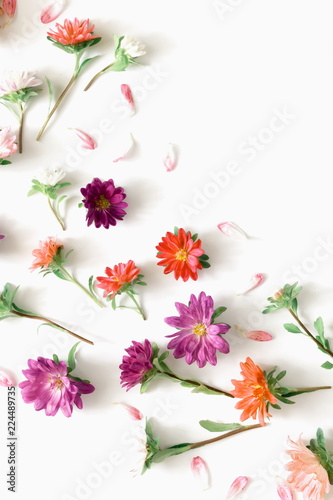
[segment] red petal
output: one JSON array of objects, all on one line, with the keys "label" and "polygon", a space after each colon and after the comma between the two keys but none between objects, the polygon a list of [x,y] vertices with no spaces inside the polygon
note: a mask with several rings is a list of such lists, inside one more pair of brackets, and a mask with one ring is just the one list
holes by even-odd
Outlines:
[{"label": "red petal", "polygon": [[243,335],[247,338],[256,341],[268,341],[272,340],[273,337],[267,332],[263,331],[251,331],[247,332],[243,332]]}]

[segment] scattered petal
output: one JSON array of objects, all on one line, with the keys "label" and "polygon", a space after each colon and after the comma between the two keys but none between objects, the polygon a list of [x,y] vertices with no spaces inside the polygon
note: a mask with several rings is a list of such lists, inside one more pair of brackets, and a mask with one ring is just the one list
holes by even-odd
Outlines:
[{"label": "scattered petal", "polygon": [[129,139],[123,150],[123,152],[120,156],[113,160],[113,163],[116,163],[124,159],[128,154],[131,150],[134,144],[134,141],[132,136],[130,133],[129,138]]},{"label": "scattered petal", "polygon": [[127,84],[122,84],[121,87],[121,91],[125,99],[129,105],[131,109],[133,116],[135,113],[135,108],[133,96],[132,92],[130,88]]},{"label": "scattered petal", "polygon": [[243,332],[243,335],[247,338],[252,340],[261,342],[262,341],[268,341],[272,340],[273,337],[268,332],[262,331],[251,331],[247,332]]},{"label": "scattered petal", "polygon": [[75,128],[74,129],[70,129],[70,130],[74,130],[78,136],[82,141],[82,147],[86,149],[92,150],[96,148],[97,146],[96,142],[94,140],[91,136],[79,129]]},{"label": "scattered petal", "polygon": [[238,476],[232,484],[227,495],[226,500],[228,500],[232,498],[239,493],[244,490],[248,483],[249,479],[248,477],[242,476]]},{"label": "scattered petal", "polygon": [[0,386],[9,387],[15,386],[16,384],[16,383],[8,373],[9,372],[3,371],[5,370],[0,370]]},{"label": "scattered petal", "polygon": [[43,24],[46,24],[51,22],[55,20],[61,13],[63,8],[64,2],[63,0],[56,0],[54,1],[48,5],[42,10],[40,19]]},{"label": "scattered petal", "polygon": [[243,295],[256,288],[262,284],[264,280],[265,279],[263,274],[259,273],[253,275],[250,281],[250,288],[243,292],[236,295]]},{"label": "scattered petal", "polygon": [[277,486],[277,492],[281,500],[294,500],[295,498],[294,494],[290,487],[285,483],[282,483]]},{"label": "scattered petal", "polygon": [[218,229],[224,234],[232,239],[239,240],[243,240],[248,238],[245,232],[238,226],[234,223],[229,221],[230,222],[223,222],[217,225]]},{"label": "scattered petal", "polygon": [[192,460],[190,466],[195,478],[200,484],[200,486],[203,491],[208,489],[209,487],[209,482],[208,469],[206,464],[204,460],[199,456],[192,458]]},{"label": "scattered petal", "polygon": [[169,172],[173,170],[175,170],[174,169],[176,165],[176,152],[175,147],[173,144],[169,143],[167,152],[163,160],[164,165],[168,173]]},{"label": "scattered petal", "polygon": [[143,414],[136,408],[132,406],[125,403],[119,402],[117,402],[113,404],[118,404],[127,411],[131,419],[136,420],[142,420],[143,418]]},{"label": "scattered petal", "polygon": [[8,17],[13,18],[15,14],[16,8],[16,0],[3,0],[2,5],[2,7],[4,11],[8,16]]}]

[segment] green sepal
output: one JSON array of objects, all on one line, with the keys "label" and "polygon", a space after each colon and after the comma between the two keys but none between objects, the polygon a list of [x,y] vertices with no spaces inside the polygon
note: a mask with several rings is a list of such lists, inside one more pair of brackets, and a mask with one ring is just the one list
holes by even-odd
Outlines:
[{"label": "green sepal", "polygon": [[52,271],[54,275],[58,276],[57,277],[66,281],[69,281],[67,277],[63,275],[61,271],[58,269],[53,269]]},{"label": "green sepal", "polygon": [[320,464],[324,467],[327,472],[330,484],[333,484],[333,468],[332,453],[328,450],[327,450],[324,436],[322,428],[317,428],[316,439],[311,439],[310,444],[306,447],[309,449],[319,458]]},{"label": "green sepal", "polygon": [[222,306],[215,309],[211,319],[212,324],[213,323],[215,323],[215,320],[223,313],[227,310],[227,307]]},{"label": "green sepal", "polygon": [[204,254],[199,257],[198,258],[198,259],[201,264],[203,268],[207,268],[211,267],[211,266],[208,261],[209,257],[205,254]]},{"label": "green sepal", "polygon": [[56,364],[59,364],[60,363],[59,358],[56,354],[53,354],[53,359]]},{"label": "green sepal", "polygon": [[99,37],[76,44],[64,45],[54,39],[50,36],[47,36],[47,39],[52,42],[53,45],[58,48],[68,53],[74,54],[82,51],[88,47],[97,44],[101,39],[101,37]]},{"label": "green sepal", "polygon": [[11,161],[7,160],[1,158],[0,161],[0,165],[7,165],[12,163]]},{"label": "green sepal", "polygon": [[68,373],[72,372],[76,367],[76,362],[75,355],[77,348],[80,343],[80,341],[79,341],[71,348],[68,354],[68,359],[67,363],[68,369]]},{"label": "green sepal", "polygon": [[173,234],[176,236],[178,236],[179,230],[179,228],[175,226],[174,227]]},{"label": "green sepal", "polygon": [[270,296],[267,300],[271,304],[265,308],[263,312],[265,314],[277,310],[285,308],[290,309],[297,315],[297,298],[296,298],[302,289],[302,286],[298,287],[298,281],[292,285],[287,284],[282,288],[283,293],[280,297],[276,299]]},{"label": "green sepal", "polygon": [[209,420],[202,420],[200,421],[199,422],[200,426],[207,430],[211,432],[222,432],[229,431],[245,427],[247,427],[237,423],[222,423],[216,422]]}]

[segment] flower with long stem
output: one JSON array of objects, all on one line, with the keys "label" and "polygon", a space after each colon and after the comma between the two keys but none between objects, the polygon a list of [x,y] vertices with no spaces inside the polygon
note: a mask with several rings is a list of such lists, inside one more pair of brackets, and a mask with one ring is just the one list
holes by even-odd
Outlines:
[{"label": "flower with long stem", "polygon": [[14,154],[17,150],[16,135],[10,136],[10,127],[0,130],[0,165],[4,165],[11,164],[11,161],[7,159]]},{"label": "flower with long stem", "polygon": [[[138,313],[145,321],[145,316],[141,307],[135,297],[138,293],[134,287],[139,285],[144,286],[147,284],[141,279],[145,277],[140,273],[140,269],[137,268],[133,260],[130,260],[126,263],[120,263],[116,265],[111,269],[110,267],[106,267],[105,272],[106,276],[101,276],[95,277],[98,283],[96,286],[104,290],[103,296],[106,297],[106,301],[111,301],[111,305],[114,310],[118,308],[124,308],[131,309]],[[116,296],[123,294],[124,293],[131,299],[135,306],[131,307],[123,305],[116,305]]]},{"label": "flower with long stem", "polygon": [[36,87],[42,85],[43,81],[36,77],[36,73],[24,71],[16,72],[12,71],[7,73],[5,79],[0,82],[0,101],[8,110],[12,112],[19,122],[18,145],[18,150],[21,154],[23,148],[22,143],[24,115],[27,105],[31,98],[37,96],[41,89]]},{"label": "flower with long stem", "polygon": [[[287,284],[272,296],[267,299],[270,304],[264,309],[263,314],[265,314],[282,309],[287,309],[297,324],[291,323],[286,323],[283,325],[286,330],[291,333],[305,335],[313,341],[321,351],[333,358],[333,351],[328,340],[325,336],[324,324],[322,318],[318,317],[314,323],[314,327],[317,333],[315,334],[310,331],[300,318],[298,314],[298,301],[297,297],[302,289],[297,282],[292,285]],[[321,365],[324,368],[329,369],[333,369],[333,363],[327,361]]]},{"label": "flower with long stem", "polygon": [[115,60],[109,64],[97,73],[90,81],[86,86],[84,90],[86,91],[90,88],[97,78],[109,71],[125,71],[129,65],[134,63],[138,64],[136,60],[139,57],[146,54],[145,46],[139,42],[131,38],[127,35],[119,37],[116,35],[114,35],[115,52],[114,56]]},{"label": "flower with long stem", "polygon": [[55,167],[48,167],[39,172],[35,179],[32,180],[32,186],[28,194],[28,196],[39,192],[46,196],[50,209],[63,230],[65,230],[65,223],[60,214],[59,209],[60,203],[67,197],[66,195],[58,196],[57,190],[72,184],[68,182],[60,182],[66,175],[66,171],[61,168]]},{"label": "flower with long stem", "polygon": [[44,325],[50,326],[54,328],[67,333],[80,340],[93,345],[93,342],[77,334],[55,322],[36,313],[25,310],[18,306],[14,301],[14,299],[18,289],[18,287],[13,290],[11,286],[7,283],[4,288],[0,296],[0,320],[2,320],[11,317],[19,317],[28,318],[36,320],[42,321]]},{"label": "flower with long stem", "polygon": [[63,253],[63,245],[57,243],[55,237],[49,237],[44,241],[40,241],[38,249],[33,250],[32,254],[35,258],[30,269],[34,270],[40,268],[40,271],[44,276],[48,274],[52,273],[59,278],[74,284],[89,297],[100,307],[104,307],[96,295],[93,288],[93,276],[89,277],[88,289],[82,286],[67,270],[64,266],[68,256],[73,250],[68,251],[65,256]]},{"label": "flower with long stem", "polygon": [[[70,54],[74,54],[75,58],[75,64],[72,76],[68,83],[56,101],[53,107],[48,114],[46,119],[39,132],[36,139],[38,141],[40,140],[50,120],[58,108],[65,96],[77,79],[83,69],[93,58],[88,58],[81,62],[82,57],[84,52],[87,48],[97,44],[101,39],[101,37],[95,36],[93,34],[94,25],[91,25],[89,19],[80,22],[76,17],[73,21],[66,19],[63,26],[56,22],[56,31],[49,30],[47,38],[52,42],[54,46],[59,48]],[[49,88],[51,88],[49,81]]]}]

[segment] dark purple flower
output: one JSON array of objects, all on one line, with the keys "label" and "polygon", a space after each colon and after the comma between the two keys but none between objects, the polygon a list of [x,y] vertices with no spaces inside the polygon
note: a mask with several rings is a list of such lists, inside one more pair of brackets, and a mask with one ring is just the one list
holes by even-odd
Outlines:
[{"label": "dark purple flower", "polygon": [[229,352],[229,345],[227,341],[220,336],[226,333],[231,327],[226,324],[212,324],[212,316],[214,312],[214,302],[211,296],[206,296],[205,292],[201,292],[197,298],[192,294],[190,298],[190,302],[188,306],[184,304],[176,302],[175,305],[179,315],[165,318],[165,322],[180,331],[166,337],[175,337],[168,344],[168,349],[174,349],[174,357],[178,359],[184,357],[187,363],[192,364],[195,360],[200,368],[205,366],[208,361],[212,366],[217,364],[216,353],[217,350],[225,354]]},{"label": "dark purple flower", "polygon": [[122,357],[122,364],[118,367],[122,370],[120,378],[122,387],[126,386],[126,391],[139,384],[142,382],[145,376],[153,367],[151,362],[153,355],[152,344],[146,339],[143,344],[132,340],[132,346],[124,350],[129,354]]},{"label": "dark purple flower", "polygon": [[66,363],[62,362],[57,363],[49,358],[38,357],[37,360],[29,359],[28,362],[29,369],[21,371],[27,379],[18,385],[22,390],[22,396],[25,403],[34,403],[34,407],[36,411],[45,410],[45,414],[49,416],[54,416],[60,409],[65,416],[70,417],[72,413],[74,403],[80,410],[83,406],[81,395],[92,393],[95,389],[93,385],[85,382],[74,380],[67,376],[68,370]]},{"label": "dark purple flower", "polygon": [[2,239],[6,237],[4,235],[0,235],[0,239]]},{"label": "dark purple flower", "polygon": [[96,228],[103,226],[108,229],[110,225],[115,226],[118,220],[122,220],[126,213],[124,209],[129,205],[123,201],[126,197],[123,187],[115,187],[114,182],[112,179],[102,182],[99,178],[95,178],[86,187],[81,189],[81,192],[84,197],[83,202],[85,207],[88,209],[86,219],[89,227],[94,221]]}]

